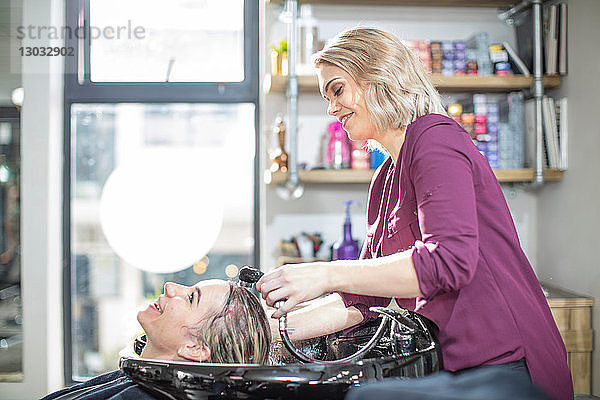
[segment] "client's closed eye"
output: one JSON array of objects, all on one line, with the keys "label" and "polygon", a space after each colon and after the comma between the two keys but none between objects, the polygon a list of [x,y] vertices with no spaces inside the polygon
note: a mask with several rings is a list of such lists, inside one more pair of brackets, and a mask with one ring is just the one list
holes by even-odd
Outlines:
[{"label": "client's closed eye", "polygon": [[194,302],[194,298],[196,298],[196,304],[200,303],[199,302],[200,296],[200,289],[197,287],[195,287],[193,291],[188,296],[188,298],[191,306]]}]

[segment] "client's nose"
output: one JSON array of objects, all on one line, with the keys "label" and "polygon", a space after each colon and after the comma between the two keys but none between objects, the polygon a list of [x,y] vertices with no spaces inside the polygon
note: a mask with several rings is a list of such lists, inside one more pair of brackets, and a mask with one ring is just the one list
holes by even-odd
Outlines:
[{"label": "client's nose", "polygon": [[184,296],[187,294],[186,287],[172,282],[167,282],[164,286],[164,294],[168,297]]}]

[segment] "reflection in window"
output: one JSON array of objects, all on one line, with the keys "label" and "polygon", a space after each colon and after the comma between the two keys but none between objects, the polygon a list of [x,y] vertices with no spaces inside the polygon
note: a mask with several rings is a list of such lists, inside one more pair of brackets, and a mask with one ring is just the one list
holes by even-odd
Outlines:
[{"label": "reflection in window", "polygon": [[92,0],[90,4],[91,36],[91,80],[95,82],[240,82],[244,80],[244,0],[209,0],[201,1],[173,0],[167,3],[157,0]]},{"label": "reflection in window", "polygon": [[[71,229],[72,297],[72,364],[74,377],[86,377],[114,369],[118,364],[119,356],[130,352],[134,338],[142,333],[136,319],[137,312],[160,293],[165,281],[193,284],[200,280],[212,278],[228,279],[224,269],[231,264],[238,266],[253,262],[253,248],[254,104],[178,104],[76,104],[72,106],[72,130]],[[225,184],[221,186],[224,209],[224,217],[221,231],[206,258],[190,265],[180,271],[168,273],[153,273],[131,266],[114,252],[104,235],[100,221],[100,202],[104,186],[115,169],[126,164],[141,154],[149,155],[158,164],[185,156],[200,157],[212,168],[202,172],[216,177]],[[205,187],[204,196],[216,196],[215,187]],[[169,212],[169,204],[165,204],[163,209],[155,212]],[[157,178],[155,185],[167,184]]]},{"label": "reflection in window", "polygon": [[20,134],[19,113],[17,109],[12,107],[0,107],[0,382],[14,382],[23,380],[22,367],[23,346],[22,311],[20,276],[21,259],[20,244]]}]

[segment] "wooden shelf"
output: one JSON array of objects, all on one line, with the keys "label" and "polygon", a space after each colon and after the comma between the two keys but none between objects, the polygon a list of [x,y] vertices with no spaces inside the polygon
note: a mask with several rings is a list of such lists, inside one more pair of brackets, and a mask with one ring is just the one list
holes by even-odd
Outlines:
[{"label": "wooden shelf", "polygon": [[[503,77],[494,75],[488,76],[467,75],[445,76],[438,74],[433,74],[431,77],[434,84],[438,89],[447,92],[506,92],[530,88],[533,83],[533,77],[526,77],[522,75],[515,75]],[[287,76],[277,75],[267,75],[264,80],[264,91],[267,93],[285,92],[287,88]],[[317,78],[314,74],[307,76],[298,76],[298,88],[300,92],[307,92],[318,93],[319,90]],[[560,76],[556,75],[554,76],[544,76],[544,86],[547,88],[554,88],[560,86]]]},{"label": "wooden shelf", "polygon": [[[499,182],[504,183],[508,183],[529,182],[534,180],[535,170],[531,168],[525,168],[521,169],[501,169],[493,170]],[[562,180],[563,174],[563,170],[551,169],[544,169],[544,181],[558,181]]]},{"label": "wooden shelf", "polygon": [[330,260],[322,258],[306,258],[287,256],[279,256],[277,259],[277,267],[279,267],[285,264],[291,264],[304,263],[313,262],[326,261],[330,261]]},{"label": "wooden shelf", "polygon": [[[489,76],[466,75],[450,76],[445,76],[434,73],[432,80],[435,86],[441,90],[447,91],[481,91],[489,92],[496,91],[501,92],[518,90],[530,88],[533,83],[533,77],[526,77],[522,75],[500,76],[493,75]],[[556,75],[554,76],[543,76],[544,86],[548,88],[552,88],[560,86],[560,76]]]},{"label": "wooden shelf", "polygon": [[[359,5],[378,6],[422,6],[433,7],[437,6],[450,7],[495,7],[497,8],[508,7],[519,2],[518,0],[488,0],[484,1],[468,0],[372,0],[368,1],[364,0],[299,0],[299,3],[343,5]],[[269,0],[266,2],[280,4],[282,0]]]},{"label": "wooden shelf", "polygon": [[[322,169],[318,170],[299,170],[298,173],[300,181],[304,183],[358,183],[362,184],[370,182],[374,172],[374,170],[362,170],[342,169],[338,170],[328,169]],[[270,183],[267,178],[267,183],[278,184],[285,182],[287,178],[287,174],[285,173],[279,172],[272,174]]]},{"label": "wooden shelf", "polygon": [[[353,170],[349,169],[335,170],[300,170],[298,174],[301,182],[306,183],[313,183],[317,184],[322,183],[356,183],[361,184],[370,183],[375,170]],[[533,181],[534,175],[534,169],[513,169],[509,170],[493,170],[500,183],[509,183],[528,182]],[[544,177],[546,181],[560,181],[564,171],[551,169],[544,170]],[[266,184],[280,184],[286,181],[288,174],[277,172],[266,178]]]}]

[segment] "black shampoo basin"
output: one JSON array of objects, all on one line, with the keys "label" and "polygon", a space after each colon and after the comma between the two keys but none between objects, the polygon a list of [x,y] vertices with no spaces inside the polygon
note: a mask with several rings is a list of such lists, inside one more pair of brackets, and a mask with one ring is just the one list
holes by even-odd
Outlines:
[{"label": "black shampoo basin", "polygon": [[[325,363],[321,362],[299,363],[278,343],[272,346],[271,365],[243,364],[217,364],[129,358],[121,358],[120,369],[159,398],[175,399],[342,399],[350,388],[364,383],[389,377],[422,377],[441,369],[441,355],[434,333],[436,329],[432,323],[416,313],[403,310],[400,316],[396,311],[389,310],[389,315],[397,317],[389,319],[385,333],[374,348],[365,354],[364,358],[357,361],[342,363]],[[301,342],[297,345],[305,354],[324,361],[342,358],[353,353],[372,337],[378,326],[378,320],[350,332],[333,334]]]}]

